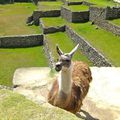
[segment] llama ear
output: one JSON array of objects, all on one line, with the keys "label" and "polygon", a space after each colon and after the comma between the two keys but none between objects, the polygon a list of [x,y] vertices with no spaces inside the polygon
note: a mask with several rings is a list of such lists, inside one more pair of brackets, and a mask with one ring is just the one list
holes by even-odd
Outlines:
[{"label": "llama ear", "polygon": [[74,49],[68,54],[72,57],[79,47],[79,45],[78,43],[75,47],[76,48],[72,48]]},{"label": "llama ear", "polygon": [[58,54],[61,55],[63,54],[62,50],[60,49],[58,45],[56,45],[56,49]]}]

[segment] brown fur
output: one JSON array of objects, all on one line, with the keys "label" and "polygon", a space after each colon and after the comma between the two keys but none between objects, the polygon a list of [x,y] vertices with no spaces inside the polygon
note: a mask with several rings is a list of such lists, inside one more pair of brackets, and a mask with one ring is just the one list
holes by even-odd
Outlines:
[{"label": "brown fur", "polygon": [[75,113],[79,111],[80,111],[81,105],[82,107],[82,102],[86,95],[87,95],[89,88],[89,83],[90,83],[92,79],[91,74],[91,72],[87,64],[84,64],[86,63],[76,61],[75,63],[74,61],[73,68],[72,79],[73,81],[71,94],[69,95],[64,94],[66,93],[61,93],[61,96],[60,94],[58,98],[58,89],[59,87],[57,79],[53,84],[53,86],[51,90],[48,95],[48,102],[53,105],[56,106],[57,106],[73,113]]}]

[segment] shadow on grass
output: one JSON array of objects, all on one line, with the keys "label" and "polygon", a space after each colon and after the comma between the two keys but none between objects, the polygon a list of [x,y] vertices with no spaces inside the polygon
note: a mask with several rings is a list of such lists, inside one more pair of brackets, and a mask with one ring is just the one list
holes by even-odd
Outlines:
[{"label": "shadow on grass", "polygon": [[80,113],[77,113],[76,116],[84,120],[100,120],[97,118],[95,118],[92,116],[87,112],[83,110],[81,110]]}]

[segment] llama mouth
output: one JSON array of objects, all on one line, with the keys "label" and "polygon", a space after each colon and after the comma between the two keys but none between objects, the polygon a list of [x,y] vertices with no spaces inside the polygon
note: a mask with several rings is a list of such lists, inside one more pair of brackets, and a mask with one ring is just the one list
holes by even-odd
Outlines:
[{"label": "llama mouth", "polygon": [[55,67],[55,69],[57,72],[61,71],[61,67]]}]

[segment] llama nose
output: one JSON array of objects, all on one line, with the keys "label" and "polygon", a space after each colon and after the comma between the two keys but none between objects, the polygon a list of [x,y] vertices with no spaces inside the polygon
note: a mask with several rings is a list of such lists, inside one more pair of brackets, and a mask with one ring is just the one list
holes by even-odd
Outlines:
[{"label": "llama nose", "polygon": [[62,67],[61,63],[58,62],[57,64],[56,62],[55,69],[58,73],[62,68]]}]

